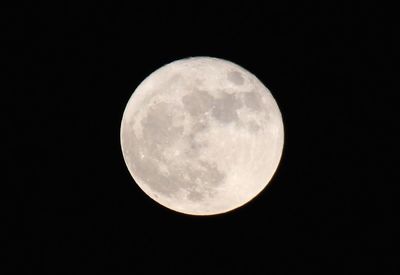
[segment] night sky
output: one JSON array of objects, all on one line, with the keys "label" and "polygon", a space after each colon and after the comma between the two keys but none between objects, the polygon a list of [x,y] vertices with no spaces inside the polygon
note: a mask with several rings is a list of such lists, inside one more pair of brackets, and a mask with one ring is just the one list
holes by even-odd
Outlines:
[{"label": "night sky", "polygon": [[[4,263],[8,271],[38,272],[42,274],[175,274],[179,272],[186,274],[290,274],[296,272],[323,274],[327,271],[356,274],[374,270],[381,274],[396,274],[398,259],[393,252],[396,226],[399,215],[394,206],[398,182],[392,179],[396,162],[389,157],[393,149],[390,143],[399,124],[394,122],[395,94],[392,90],[394,37],[389,7],[364,2],[325,4],[276,1],[280,4],[252,5],[246,1],[215,4],[188,1],[182,6],[165,3],[133,4],[139,1],[81,1],[77,3],[56,1],[46,4],[35,1],[19,7],[5,9],[6,28],[2,40],[11,44],[5,46],[7,78],[11,85],[4,91],[6,107],[11,107],[6,116],[7,191],[1,192]],[[208,217],[189,216],[171,211],[155,203],[135,184],[124,162],[120,145],[120,124],[126,103],[135,89],[146,76],[166,63],[189,56],[210,56],[231,60],[255,74],[272,92],[281,110],[285,128],[285,144],[282,158],[276,174],[265,190],[247,205],[226,214]]]}]

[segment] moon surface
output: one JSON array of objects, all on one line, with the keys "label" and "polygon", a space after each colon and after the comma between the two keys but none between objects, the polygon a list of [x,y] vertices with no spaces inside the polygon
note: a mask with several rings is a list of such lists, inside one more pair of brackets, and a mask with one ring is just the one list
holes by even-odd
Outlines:
[{"label": "moon surface", "polygon": [[212,215],[227,212],[244,205],[260,193],[268,184],[276,170],[282,155],[284,139],[284,129],[280,110],[270,91],[251,73],[243,68],[227,60],[209,57],[193,57],[175,61],[160,68],[148,76],[136,89],[128,102],[123,115],[120,134],[123,157],[134,180],[148,196],[163,206],[178,212],[194,215]]}]

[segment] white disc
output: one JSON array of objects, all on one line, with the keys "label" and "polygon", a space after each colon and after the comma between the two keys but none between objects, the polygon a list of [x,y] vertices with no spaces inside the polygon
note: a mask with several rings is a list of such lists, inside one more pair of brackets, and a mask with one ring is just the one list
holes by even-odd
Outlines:
[{"label": "white disc", "polygon": [[121,127],[121,147],[126,164],[135,181],[146,194],[160,204],[175,211],[195,215],[209,215],[223,213],[244,205],[264,189],[274,174],[281,158],[284,140],[284,131],[281,113],[276,102],[268,89],[252,74],[234,63],[220,59],[208,57],[195,57],[179,60],[165,65],[148,76],[137,88],[131,97],[124,112]]}]

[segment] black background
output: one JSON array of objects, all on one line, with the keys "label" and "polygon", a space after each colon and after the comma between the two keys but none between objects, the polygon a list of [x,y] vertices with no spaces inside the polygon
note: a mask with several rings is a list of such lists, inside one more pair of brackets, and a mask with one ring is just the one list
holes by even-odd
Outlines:
[{"label": "black background", "polygon": [[[13,44],[3,52],[7,55],[7,79],[11,81],[5,102],[13,110],[6,116],[8,124],[6,149],[9,153],[7,175],[10,189],[2,194],[2,210],[5,214],[4,259],[6,269],[45,274],[146,274],[202,274],[261,273],[266,274],[318,273],[328,271],[360,273],[375,270],[382,274],[394,274],[397,267],[394,240],[396,218],[393,189],[397,183],[391,180],[395,164],[388,156],[392,149],[389,144],[396,126],[393,115],[395,101],[391,88],[394,26],[390,23],[389,7],[364,2],[325,4],[297,1],[255,6],[247,2],[211,4],[187,1],[181,5],[150,3],[147,7],[131,2],[106,1],[46,4],[35,1],[22,7],[5,9],[7,30],[2,39]],[[120,148],[119,129],[124,108],[133,91],[146,76],[164,64],[190,56],[213,56],[233,61],[252,72],[271,90],[281,109],[285,127],[285,146],[280,166],[266,190],[247,205],[227,214],[208,217],[195,217],[172,212],[149,199],[133,181],[125,165]],[[378,167],[385,167],[379,174]]]}]

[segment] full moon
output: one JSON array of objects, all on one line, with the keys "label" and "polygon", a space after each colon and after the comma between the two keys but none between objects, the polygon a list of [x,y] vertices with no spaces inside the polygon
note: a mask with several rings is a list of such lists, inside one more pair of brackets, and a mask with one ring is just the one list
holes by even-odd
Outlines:
[{"label": "full moon", "polygon": [[163,66],[149,75],[136,89],[127,103],[122,119],[120,133],[122,152],[127,167],[134,180],[143,191],[156,202],[174,211],[192,215],[212,215],[227,212],[242,206],[254,198],[267,186],[278,166],[282,154],[284,139],[284,130],[281,113],[277,104],[271,93],[256,76],[240,66],[226,60],[209,57],[193,57],[175,61]]}]

